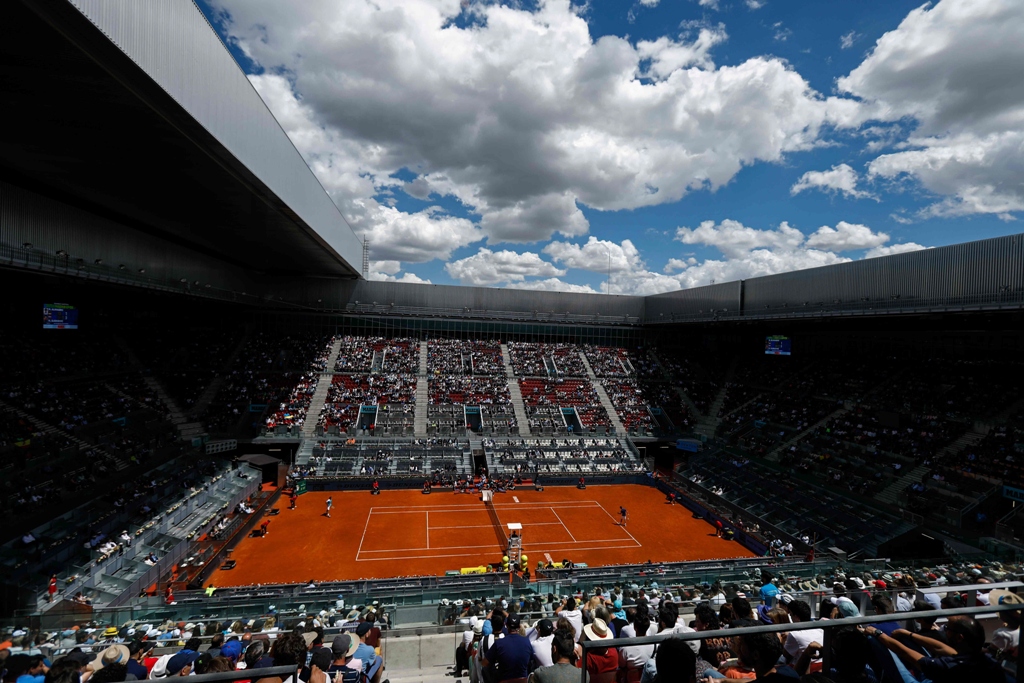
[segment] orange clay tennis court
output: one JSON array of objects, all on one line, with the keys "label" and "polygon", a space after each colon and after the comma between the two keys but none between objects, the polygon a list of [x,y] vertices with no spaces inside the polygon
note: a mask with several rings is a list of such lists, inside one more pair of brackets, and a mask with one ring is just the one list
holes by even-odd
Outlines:
[{"label": "orange clay tennis court", "polygon": [[[436,491],[426,496],[418,490],[383,490],[378,497],[365,492],[311,492],[299,497],[297,510],[287,510],[287,497],[276,502],[281,514],[273,518],[266,537],[248,537],[237,545],[231,557],[237,564],[233,570],[218,570],[211,579],[218,586],[360,579],[433,574],[500,561],[504,551],[490,513],[478,495]],[[494,512],[503,529],[510,523],[522,523],[523,548],[531,569],[539,561],[568,559],[593,566],[628,563],[696,560],[754,556],[740,544],[715,537],[714,528],[680,505],[669,505],[658,489],[640,485],[593,485],[584,490],[568,487],[549,487],[543,491],[524,489],[494,495]],[[619,524],[619,506],[628,508],[628,521],[625,528]],[[327,497],[333,497],[332,518],[324,516]]]}]

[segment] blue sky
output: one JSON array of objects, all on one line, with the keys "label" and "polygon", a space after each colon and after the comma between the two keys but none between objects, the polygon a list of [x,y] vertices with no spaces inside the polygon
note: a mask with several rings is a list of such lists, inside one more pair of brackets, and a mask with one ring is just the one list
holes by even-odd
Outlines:
[{"label": "blue sky", "polygon": [[593,0],[584,6],[555,1],[506,5],[468,0],[314,0],[288,5],[277,0],[204,0],[199,4],[357,233],[371,239],[374,278],[443,283],[643,294],[1021,232],[1017,219],[1024,206],[1024,87],[1024,3],[1001,0],[945,0],[931,5],[903,1],[834,3],[769,0]]}]

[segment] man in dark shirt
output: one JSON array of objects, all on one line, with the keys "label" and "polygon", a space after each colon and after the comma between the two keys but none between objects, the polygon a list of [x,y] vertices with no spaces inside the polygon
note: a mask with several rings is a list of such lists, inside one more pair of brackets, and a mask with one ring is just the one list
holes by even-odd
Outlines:
[{"label": "man in dark shirt", "polygon": [[739,628],[747,626],[757,626],[762,625],[760,621],[754,618],[752,608],[749,602],[746,598],[737,596],[731,602],[733,609],[736,618],[729,624],[730,628]]},{"label": "man in dark shirt", "polygon": [[518,614],[509,614],[505,623],[509,635],[497,640],[487,653],[487,657],[481,665],[486,669],[493,661],[497,675],[495,680],[500,681],[527,677],[529,670],[529,665],[533,652],[532,644],[526,637],[519,634],[520,618]]},{"label": "man in dark shirt", "polygon": [[967,681],[1002,681],[1003,676],[1000,664],[982,652],[985,640],[984,628],[970,616],[953,616],[946,622],[945,629],[948,646],[936,640],[921,638],[915,640],[933,654],[930,658],[905,645],[898,640],[873,627],[866,627],[865,632],[894,653],[907,667],[917,670],[935,683],[959,683]]},{"label": "man in dark shirt", "polygon": [[757,675],[756,683],[793,683],[799,680],[799,675],[790,667],[776,664],[784,651],[780,639],[773,633],[761,633],[759,634],[744,634],[734,639],[739,660],[745,666],[754,670]]},{"label": "man in dark shirt", "polygon": [[149,676],[149,672],[143,662],[147,654],[152,651],[154,647],[153,643],[138,641],[133,641],[129,646],[129,651],[131,656],[127,663],[127,674],[133,674],[139,681],[146,680]]}]

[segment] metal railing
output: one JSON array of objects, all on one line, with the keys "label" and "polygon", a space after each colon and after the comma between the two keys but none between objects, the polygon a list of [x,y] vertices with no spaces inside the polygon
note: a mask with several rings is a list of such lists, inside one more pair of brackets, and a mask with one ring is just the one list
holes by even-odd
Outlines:
[{"label": "metal railing", "polygon": [[[822,670],[827,674],[831,667],[833,630],[855,626],[865,626],[880,623],[918,619],[940,619],[954,616],[991,617],[1001,612],[1021,611],[1021,604],[1012,605],[982,606],[889,614],[794,623],[768,625],[687,633],[661,633],[651,636],[594,641],[582,641],[583,657],[580,677],[581,683],[587,683],[586,659],[588,651],[613,647],[619,648],[640,645],[655,645],[671,638],[689,642],[717,638],[733,638],[739,636],[766,633],[785,633],[803,630],[819,629],[823,631],[822,654]],[[1019,683],[1024,681],[1020,667],[1015,677]],[[1023,621],[1018,630],[1018,636],[1024,627]]]}]

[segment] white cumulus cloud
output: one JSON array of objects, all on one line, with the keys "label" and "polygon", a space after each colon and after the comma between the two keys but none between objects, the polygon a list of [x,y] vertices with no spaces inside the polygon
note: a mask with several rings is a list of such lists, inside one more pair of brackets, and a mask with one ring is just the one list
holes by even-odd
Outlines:
[{"label": "white cumulus cloud", "polygon": [[793,196],[807,189],[816,189],[827,192],[837,192],[851,198],[867,198],[873,196],[870,192],[856,189],[859,178],[856,171],[849,164],[841,163],[826,171],[809,171],[803,174],[791,188],[790,192]]},{"label": "white cumulus cloud", "polygon": [[916,121],[916,128],[899,151],[876,158],[868,166],[868,174],[892,179],[903,174],[918,181],[922,187],[942,198],[922,212],[922,216],[991,213],[1006,216],[1024,209],[1024,164],[1020,163],[1024,132],[1024,80],[1019,76],[1024,66],[1024,3],[1014,0],[943,0],[912,10],[897,28],[882,36],[862,64],[837,82],[840,91],[859,97],[878,119],[895,121],[906,118]]},{"label": "white cumulus cloud", "polygon": [[618,243],[607,240],[601,240],[591,236],[585,244],[579,245],[563,242],[552,242],[542,250],[555,261],[569,268],[580,269],[600,273],[628,271],[637,267],[641,264],[640,252],[629,239]]},{"label": "white cumulus cloud", "polygon": [[841,251],[858,250],[879,247],[889,241],[890,236],[882,232],[875,232],[865,225],[853,224],[843,221],[839,221],[834,228],[824,225],[807,237],[806,245],[811,248],[833,251]]},{"label": "white cumulus cloud", "polygon": [[598,293],[591,286],[567,283],[557,278],[549,278],[544,280],[537,280],[522,282],[515,282],[507,285],[507,288],[540,291],[550,291],[576,293]]},{"label": "white cumulus cloud", "polygon": [[[529,9],[515,4],[461,3],[456,0],[309,0],[298,4],[264,0],[212,0],[228,36],[263,72],[250,79],[357,232],[370,231],[374,259],[410,261],[443,257],[453,249],[479,241],[520,243],[586,235],[590,227],[580,207],[617,211],[674,202],[689,193],[727,185],[746,164],[781,162],[788,154],[813,149],[827,126],[849,126],[859,121],[860,105],[850,99],[822,96],[784,59],[758,56],[730,66],[715,66],[711,52],[727,38],[722,26],[684,26],[681,32],[638,42],[612,35],[594,37],[579,7],[566,0],[544,0]],[[439,212],[407,217],[393,215],[396,192],[419,198],[454,198],[468,210],[473,226]],[[411,249],[391,241],[379,224],[392,232],[411,221],[432,234]],[[449,245],[433,237],[442,232]]]},{"label": "white cumulus cloud", "polygon": [[557,267],[551,263],[543,260],[539,254],[532,252],[519,253],[508,249],[496,252],[482,247],[476,254],[447,264],[445,268],[449,275],[464,284],[484,286],[523,281],[528,277],[538,277],[545,278],[564,275],[566,271]]}]

